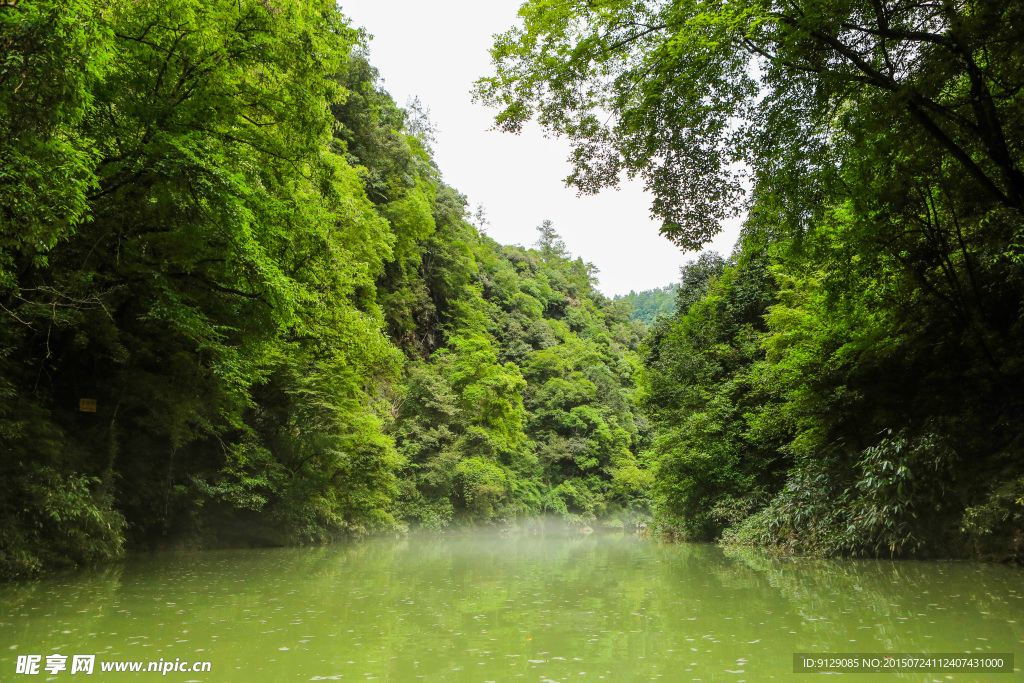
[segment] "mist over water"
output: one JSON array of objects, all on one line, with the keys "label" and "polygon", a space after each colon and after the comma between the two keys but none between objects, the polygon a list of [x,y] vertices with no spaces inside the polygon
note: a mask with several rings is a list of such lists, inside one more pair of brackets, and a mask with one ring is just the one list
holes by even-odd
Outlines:
[{"label": "mist over water", "polygon": [[[168,681],[385,680],[501,681],[650,680],[754,681],[791,677],[793,652],[1024,652],[1024,572],[1003,566],[961,562],[780,559],[705,545],[670,544],[626,534],[558,532],[538,527],[532,533],[382,538],[328,547],[135,555],[116,565],[0,588],[0,680],[12,680],[18,654],[96,654],[100,660],[201,660],[213,662],[211,674],[169,673]],[[842,680],[982,680],[967,674],[846,674]],[[104,679],[139,679],[139,673],[103,674]]]}]

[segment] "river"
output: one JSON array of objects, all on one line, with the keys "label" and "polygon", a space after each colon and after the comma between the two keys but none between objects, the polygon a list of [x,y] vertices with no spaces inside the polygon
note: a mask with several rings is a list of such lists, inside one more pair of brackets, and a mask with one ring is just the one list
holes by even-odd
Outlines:
[{"label": "river", "polygon": [[[974,562],[781,559],[702,544],[673,544],[621,534],[493,535],[379,538],[328,547],[137,554],[115,564],[32,582],[0,586],[0,680],[153,680],[153,674],[99,672],[101,664],[119,661],[209,662],[209,673],[173,671],[160,678],[170,681],[458,681],[758,681],[793,677],[794,652],[866,653],[1017,652],[1016,673],[840,674],[841,680],[1020,681],[1024,642],[1024,570]],[[68,655],[68,670],[17,676],[18,656]],[[71,655],[96,655],[93,677],[71,672]],[[827,674],[801,674],[809,681]]]}]

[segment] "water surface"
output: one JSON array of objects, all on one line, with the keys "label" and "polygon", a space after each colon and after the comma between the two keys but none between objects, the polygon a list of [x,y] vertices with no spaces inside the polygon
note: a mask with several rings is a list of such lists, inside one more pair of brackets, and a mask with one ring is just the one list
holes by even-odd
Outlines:
[{"label": "water surface", "polygon": [[[203,674],[172,672],[161,678],[176,681],[473,681],[758,681],[791,677],[793,652],[1017,652],[1017,673],[980,676],[965,674],[841,674],[842,680],[1020,681],[1024,646],[1024,570],[982,563],[787,559],[724,550],[711,545],[671,544],[625,535],[546,535],[386,538],[320,548],[141,554],[114,565],[30,583],[0,586],[0,680],[153,680],[153,674],[96,674],[91,679],[68,671],[31,677],[14,675],[18,654],[96,654],[98,660],[210,660],[213,671]],[[802,674],[810,680],[828,674]]]}]

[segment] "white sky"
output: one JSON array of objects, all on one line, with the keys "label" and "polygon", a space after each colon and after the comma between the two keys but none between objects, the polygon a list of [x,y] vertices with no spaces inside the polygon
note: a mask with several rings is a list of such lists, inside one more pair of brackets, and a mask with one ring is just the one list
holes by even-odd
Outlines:
[{"label": "white sky", "polygon": [[[664,286],[679,280],[679,267],[694,258],[658,234],[659,224],[649,219],[650,198],[639,183],[623,182],[620,190],[606,190],[596,196],[577,197],[575,188],[567,188],[562,180],[570,173],[568,141],[546,138],[538,127],[527,127],[520,136],[490,130],[495,111],[470,100],[473,81],[492,72],[489,50],[493,34],[507,32],[516,22],[521,0],[338,0],[343,13],[373,36],[370,46],[370,62],[382,73],[383,85],[400,107],[418,95],[437,129],[434,156],[446,182],[468,197],[472,211],[482,202],[490,222],[486,233],[500,243],[530,246],[538,239],[536,228],[545,219],[551,220],[572,254],[599,267],[600,290],[608,296]],[[739,221],[731,222],[708,248],[728,256],[739,233]]]}]

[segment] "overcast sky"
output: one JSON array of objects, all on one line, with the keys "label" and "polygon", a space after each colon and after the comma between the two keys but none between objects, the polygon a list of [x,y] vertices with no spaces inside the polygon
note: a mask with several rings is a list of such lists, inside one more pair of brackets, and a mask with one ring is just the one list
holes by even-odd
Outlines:
[{"label": "overcast sky", "polygon": [[[520,0],[417,0],[339,0],[341,8],[355,26],[362,26],[374,37],[370,43],[370,62],[380,70],[384,87],[401,107],[415,96],[430,110],[430,117],[437,129],[434,155],[446,182],[467,196],[472,209],[482,203],[489,219],[488,235],[504,244],[532,245],[538,237],[536,227],[549,218],[572,254],[598,266],[601,291],[609,296],[659,287],[678,281],[679,267],[696,256],[682,251],[657,233],[659,224],[649,219],[650,198],[639,183],[624,183],[619,191],[608,189],[596,196],[577,197],[575,188],[567,188],[562,180],[570,173],[568,142],[545,137],[538,127],[526,128],[520,136],[490,130],[495,111],[470,101],[473,81],[492,72],[489,51],[493,34],[505,32],[516,23]],[[738,222],[728,225],[709,248],[728,256],[738,235]]]}]

